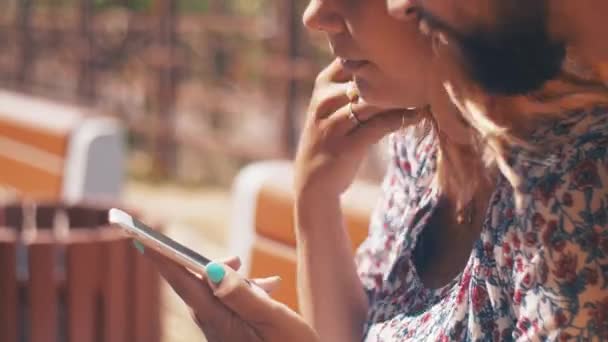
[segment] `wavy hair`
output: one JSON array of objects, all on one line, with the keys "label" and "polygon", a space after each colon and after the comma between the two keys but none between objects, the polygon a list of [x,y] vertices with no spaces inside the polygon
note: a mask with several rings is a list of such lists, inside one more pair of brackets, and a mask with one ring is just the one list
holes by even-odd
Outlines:
[{"label": "wavy hair", "polygon": [[[534,128],[548,121],[563,119],[570,111],[600,105],[608,105],[608,76],[604,68],[608,68],[608,64],[586,65],[568,50],[556,76],[547,81],[537,90],[518,95],[498,95],[484,88],[466,72],[466,68],[461,68],[444,82],[444,86],[452,101],[468,124],[471,131],[470,145],[454,144],[445,133],[444,135],[433,120],[427,120],[424,124],[435,130],[439,138],[439,153],[437,175],[437,182],[443,192],[451,195],[457,200],[457,208],[461,209],[472,200],[484,179],[492,178],[499,170],[515,189],[516,206],[520,207],[522,197],[518,187],[522,182],[522,176],[513,171],[508,162],[513,145],[522,147],[539,155],[548,146],[538,146],[531,143],[529,138]],[[437,47],[436,54],[446,53],[445,49]],[[457,67],[459,55],[453,61]]]}]

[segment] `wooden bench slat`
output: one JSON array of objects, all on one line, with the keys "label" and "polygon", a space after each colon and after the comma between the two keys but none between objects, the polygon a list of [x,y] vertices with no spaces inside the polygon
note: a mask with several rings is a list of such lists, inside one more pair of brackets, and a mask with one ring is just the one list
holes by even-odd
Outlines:
[{"label": "wooden bench slat", "polygon": [[100,332],[95,329],[99,326],[98,317],[100,247],[97,243],[87,242],[80,242],[67,245],[66,251],[67,261],[67,292],[68,342],[96,342]]},{"label": "wooden bench slat", "polygon": [[257,237],[251,251],[251,267],[249,276],[253,278],[262,277],[267,277],[273,275],[278,275],[282,278],[281,285],[272,295],[273,298],[285,304],[294,310],[298,310],[296,276],[297,271],[296,266],[296,251],[294,247],[287,245],[268,239]]},{"label": "wooden bench slat", "polygon": [[25,194],[30,198],[37,199],[57,198],[62,191],[62,175],[51,171],[45,170],[26,164],[18,162],[4,156],[0,155],[0,164],[4,169],[0,173],[0,184],[7,184]]},{"label": "wooden bench slat", "polygon": [[27,142],[28,145],[54,155],[61,156],[65,155],[67,148],[69,136],[67,132],[53,132],[36,127],[28,126],[24,123],[18,123],[8,120],[1,115],[0,116],[0,136],[20,142]]},{"label": "wooden bench slat", "polygon": [[9,233],[6,238],[0,238],[0,273],[2,281],[0,281],[0,341],[17,342],[17,324],[18,310],[17,305],[18,295],[16,265],[16,242],[11,238]]},{"label": "wooden bench slat", "polygon": [[128,242],[121,238],[120,240],[110,241],[104,244],[103,249],[103,259],[104,265],[102,281],[102,292],[104,299],[104,314],[103,312],[104,332],[105,342],[127,342],[131,326],[128,325],[127,317],[128,293],[127,278],[128,280],[128,266],[126,263],[128,256]]},{"label": "wooden bench slat", "polygon": [[[267,183],[260,190],[256,199],[255,224],[256,234],[265,238],[291,246],[296,247],[296,240],[294,227],[293,196],[290,188],[282,188],[278,185]],[[370,221],[371,208],[363,208],[352,205],[347,205],[343,204],[343,214],[346,220],[348,232],[354,249],[364,241],[368,234],[368,229]]]},{"label": "wooden bench slat", "polygon": [[160,279],[157,272],[146,258],[138,253],[135,248],[129,248],[130,258],[133,262],[133,268],[132,272],[133,278],[131,291],[131,295],[133,302],[131,306],[135,311],[132,315],[135,319],[133,323],[133,336],[131,341],[136,342],[160,342],[160,309],[159,305],[160,283]]},{"label": "wooden bench slat", "polygon": [[293,197],[291,189],[286,189],[275,186],[270,182],[261,187],[256,199],[255,224],[256,233],[267,238],[289,245],[295,246],[295,240],[293,204]]},{"label": "wooden bench slat", "polygon": [[33,243],[29,244],[29,263],[30,283],[29,283],[31,335],[30,342],[56,342],[58,334],[58,300],[57,281],[55,273],[55,243],[46,241],[41,243]]}]

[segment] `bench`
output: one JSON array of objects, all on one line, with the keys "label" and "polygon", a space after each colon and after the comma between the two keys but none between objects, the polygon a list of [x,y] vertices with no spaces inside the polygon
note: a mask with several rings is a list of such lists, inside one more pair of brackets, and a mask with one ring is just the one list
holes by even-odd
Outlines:
[{"label": "bench", "polygon": [[59,199],[71,202],[89,198],[98,198],[118,199],[123,183],[124,163],[124,141],[122,129],[115,119],[94,115],[93,110],[73,105],[68,105],[8,91],[0,90],[0,164],[2,168],[0,175],[0,185],[13,191],[22,196],[37,200]]},{"label": "bench", "polygon": [[[242,259],[242,272],[251,277],[265,277],[271,275],[279,275],[283,278],[280,288],[273,294],[274,298],[297,310],[296,275],[296,243],[294,227],[292,180],[293,174],[291,161],[266,161],[252,164],[241,170],[234,182],[232,192],[233,208],[233,219],[230,230],[229,247],[230,255],[239,255]],[[342,200],[344,216],[354,249],[367,237],[370,215],[381,192],[378,185],[361,182],[356,183],[344,194]]]}]

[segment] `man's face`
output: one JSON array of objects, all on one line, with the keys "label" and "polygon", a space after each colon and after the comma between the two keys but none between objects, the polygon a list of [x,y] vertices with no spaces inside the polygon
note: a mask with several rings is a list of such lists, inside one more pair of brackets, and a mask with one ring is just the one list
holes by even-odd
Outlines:
[{"label": "man's face", "polygon": [[414,16],[416,20],[427,21],[432,30],[439,31],[458,46],[468,76],[491,94],[502,95],[521,95],[540,88],[546,81],[555,77],[559,71],[565,54],[563,43],[554,41],[550,36],[548,28],[548,0],[387,0],[387,6],[392,15],[405,19]]}]

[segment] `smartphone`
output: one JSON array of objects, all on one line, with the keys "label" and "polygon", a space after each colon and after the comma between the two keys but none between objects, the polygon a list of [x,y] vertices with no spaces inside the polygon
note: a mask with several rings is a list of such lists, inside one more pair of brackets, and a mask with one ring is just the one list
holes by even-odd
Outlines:
[{"label": "smartphone", "polygon": [[204,274],[205,267],[211,260],[205,257],[159,232],[154,230],[120,209],[112,208],[109,212],[109,222],[122,228],[125,233],[145,246],[153,249],[197,273]]}]

